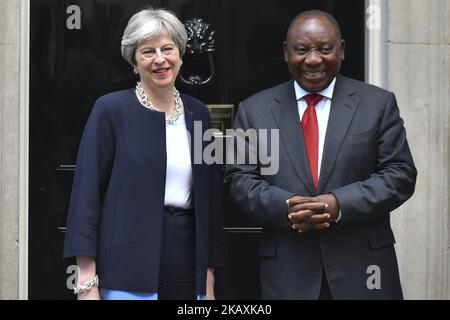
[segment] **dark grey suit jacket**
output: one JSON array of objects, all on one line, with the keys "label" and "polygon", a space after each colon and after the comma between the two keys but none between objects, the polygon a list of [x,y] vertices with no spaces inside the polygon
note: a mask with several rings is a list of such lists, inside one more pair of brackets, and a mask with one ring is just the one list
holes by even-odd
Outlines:
[{"label": "dark grey suit jacket", "polygon": [[[261,280],[263,297],[269,299],[317,299],[320,291],[322,274],[324,269],[333,297],[339,299],[402,299],[402,294],[394,245],[395,241],[390,225],[390,212],[400,206],[413,194],[417,174],[407,142],[405,129],[393,94],[380,88],[338,75],[334,91],[324,146],[318,192],[315,192],[308,164],[294,90],[293,80],[253,95],[241,103],[235,121],[235,128],[279,129],[279,171],[272,175],[261,175],[261,162],[259,157],[257,164],[234,164],[227,167],[225,178],[232,198],[245,214],[264,227],[259,250],[261,261]],[[286,200],[294,195],[311,196],[333,192],[341,208],[341,219],[327,230],[298,233],[289,228],[287,216]],[[273,152],[268,146],[261,152]]]}]

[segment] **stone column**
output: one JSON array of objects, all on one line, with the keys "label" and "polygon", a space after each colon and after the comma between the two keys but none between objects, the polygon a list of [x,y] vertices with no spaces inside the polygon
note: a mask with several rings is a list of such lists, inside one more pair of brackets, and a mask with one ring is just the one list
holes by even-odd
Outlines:
[{"label": "stone column", "polygon": [[405,122],[408,138],[418,172],[418,177],[415,194],[408,202],[393,214],[393,225],[395,230],[402,282],[406,299],[449,299],[449,270],[448,255],[449,239],[448,235],[449,223],[449,172],[450,58],[450,0],[388,0],[387,87],[396,94],[401,114]]},{"label": "stone column", "polygon": [[21,1],[13,0],[0,0],[0,7],[0,299],[19,299],[19,224],[20,190],[20,167],[21,161],[20,145],[21,124],[20,85],[21,13]]}]

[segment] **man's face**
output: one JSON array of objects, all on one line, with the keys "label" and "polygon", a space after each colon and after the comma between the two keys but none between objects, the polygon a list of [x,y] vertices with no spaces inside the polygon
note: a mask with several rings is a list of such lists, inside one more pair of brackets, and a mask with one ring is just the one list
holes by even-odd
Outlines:
[{"label": "man's face", "polygon": [[340,39],[337,31],[331,22],[325,18],[320,17],[316,18],[301,18],[297,20],[290,30],[284,45],[284,55],[289,71],[293,77],[304,90],[309,92],[316,93],[328,87],[341,68],[341,63],[344,59],[344,51],[345,45],[344,40]]}]

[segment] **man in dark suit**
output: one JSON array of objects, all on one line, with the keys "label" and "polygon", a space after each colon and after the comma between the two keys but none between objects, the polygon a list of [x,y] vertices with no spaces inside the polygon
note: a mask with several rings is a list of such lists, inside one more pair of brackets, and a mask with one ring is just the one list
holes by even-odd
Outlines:
[{"label": "man in dark suit", "polygon": [[[279,163],[276,174],[264,175],[263,170],[268,166],[259,159],[254,163],[236,161],[228,166],[225,178],[232,198],[240,207],[242,211],[264,227],[259,250],[261,265],[261,284],[263,299],[403,299],[394,245],[395,241],[390,224],[390,212],[399,207],[413,194],[417,174],[407,142],[405,129],[393,94],[380,88],[347,78],[339,74],[344,55],[345,44],[336,20],[327,13],[315,10],[299,14],[290,24],[284,46],[285,59],[293,80],[260,92],[241,102],[235,121],[235,129],[260,129],[279,130],[279,145],[258,146],[259,154],[266,152]],[[239,152],[239,142],[253,150],[248,136],[236,135],[233,152]]]}]

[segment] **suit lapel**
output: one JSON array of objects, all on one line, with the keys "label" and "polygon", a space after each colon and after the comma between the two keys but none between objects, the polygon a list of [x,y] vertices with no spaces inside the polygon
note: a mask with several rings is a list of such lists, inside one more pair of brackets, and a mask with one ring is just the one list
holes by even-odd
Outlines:
[{"label": "suit lapel", "polygon": [[323,193],[333,170],[337,157],[359,103],[355,90],[348,86],[348,80],[342,76],[338,75],[335,86],[332,101],[325,140],[320,174],[319,181],[318,194]]},{"label": "suit lapel", "polygon": [[275,103],[271,110],[279,129],[281,143],[282,143],[291,163],[295,170],[295,172],[307,191],[312,195],[315,194],[314,186],[308,163],[301,124],[298,111],[297,103],[294,90],[294,86],[293,79],[285,84],[284,89],[280,90],[279,96],[275,99]]}]

